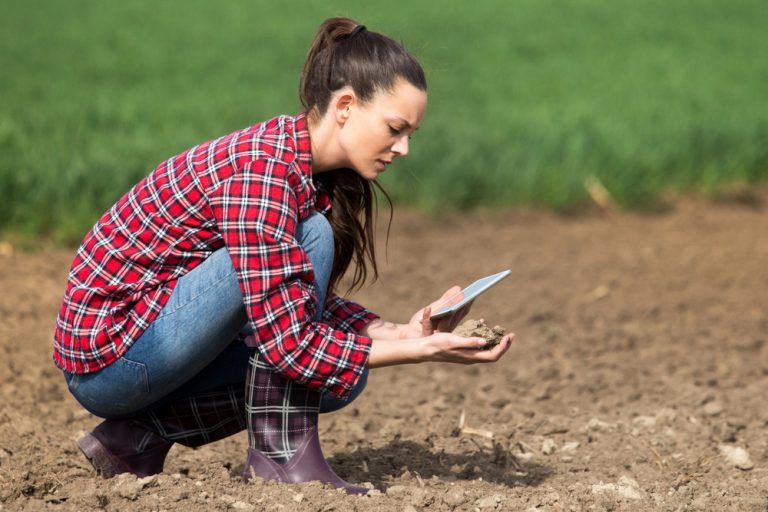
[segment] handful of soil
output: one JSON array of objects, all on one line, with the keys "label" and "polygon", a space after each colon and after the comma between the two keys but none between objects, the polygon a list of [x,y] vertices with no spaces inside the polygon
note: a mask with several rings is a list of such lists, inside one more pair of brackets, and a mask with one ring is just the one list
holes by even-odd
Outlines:
[{"label": "handful of soil", "polygon": [[482,320],[477,320],[469,319],[457,327],[452,333],[464,337],[481,337],[487,340],[487,344],[481,350],[488,350],[498,345],[506,333],[506,330],[498,325],[491,328]]}]

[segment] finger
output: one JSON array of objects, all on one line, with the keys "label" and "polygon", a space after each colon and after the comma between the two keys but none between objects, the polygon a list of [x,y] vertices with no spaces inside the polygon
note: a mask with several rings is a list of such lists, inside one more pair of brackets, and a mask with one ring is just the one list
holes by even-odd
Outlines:
[{"label": "finger", "polygon": [[454,336],[451,341],[452,349],[458,350],[465,349],[471,349],[473,352],[482,349],[488,343],[485,339],[481,337],[468,337]]},{"label": "finger", "polygon": [[433,329],[432,322],[430,318],[431,314],[431,309],[428,305],[423,311],[421,322],[422,328],[422,336],[427,336],[433,333]]},{"label": "finger", "polygon": [[445,291],[441,297],[431,305],[436,309],[439,309],[456,303],[463,299],[463,294],[462,290],[459,286],[455,285],[454,286]]},{"label": "finger", "polygon": [[494,362],[499,360],[509,349],[514,338],[514,333],[511,333],[503,338],[498,345],[487,352],[489,360],[488,362]]}]

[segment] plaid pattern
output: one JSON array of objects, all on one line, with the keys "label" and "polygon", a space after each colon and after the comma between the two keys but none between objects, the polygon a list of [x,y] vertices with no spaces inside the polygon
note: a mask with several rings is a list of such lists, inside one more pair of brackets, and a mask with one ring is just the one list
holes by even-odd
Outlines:
[{"label": "plaid pattern", "polygon": [[[242,431],[246,429],[244,398],[245,392],[242,385],[225,387],[197,394],[174,403],[154,409],[135,420],[151,428],[153,433],[167,440],[176,442],[189,447],[196,447],[222,439]],[[147,441],[151,441],[151,436],[147,435]]]},{"label": "plaid pattern", "polygon": [[336,396],[343,396],[359,378],[370,351],[370,339],[357,334],[364,325],[378,316],[340,297],[331,297],[323,322],[312,322],[317,308],[313,272],[306,253],[295,238],[297,224],[316,210],[328,211],[330,198],[316,192],[311,173],[311,148],[305,113],[295,117],[281,116],[200,145],[163,162],[121,198],[91,229],[74,258],[54,334],[54,360],[58,367],[73,373],[95,372],[118,359],[147,328],[170,297],[178,278],[196,267],[218,248],[226,245],[233,261],[249,318],[263,358],[286,378],[310,387],[326,389]]},{"label": "plaid pattern", "polygon": [[270,366],[261,360],[258,350],[253,349],[246,381],[246,412],[249,429],[249,447],[280,463],[284,463],[290,460],[310,429],[317,426],[320,402],[320,393],[284,378],[272,370]]}]

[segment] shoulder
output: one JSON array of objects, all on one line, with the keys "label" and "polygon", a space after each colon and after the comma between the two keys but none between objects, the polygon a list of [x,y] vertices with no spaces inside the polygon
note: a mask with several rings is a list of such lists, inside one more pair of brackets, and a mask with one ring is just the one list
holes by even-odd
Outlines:
[{"label": "shoulder", "polygon": [[285,115],[281,115],[266,121],[253,125],[233,134],[233,140],[229,143],[233,145],[238,157],[250,161],[258,159],[271,159],[284,164],[291,164],[295,158],[297,148],[295,138],[295,129],[296,123],[293,117]]}]

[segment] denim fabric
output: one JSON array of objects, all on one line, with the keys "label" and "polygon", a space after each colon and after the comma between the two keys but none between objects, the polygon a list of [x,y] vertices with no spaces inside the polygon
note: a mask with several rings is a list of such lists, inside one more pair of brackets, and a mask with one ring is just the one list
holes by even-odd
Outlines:
[{"label": "denim fabric", "polygon": [[[128,417],[200,392],[232,384],[244,384],[251,349],[236,339],[239,332],[251,332],[234,267],[227,249],[223,247],[215,252],[200,265],[180,278],[171,296],[159,315],[121,358],[98,372],[86,374],[65,374],[70,391],[85,408],[97,416],[108,418]],[[332,228],[324,216],[317,212],[298,225],[297,238],[307,253],[315,273],[319,307],[316,318],[320,318],[333,263],[334,248]],[[321,403],[321,412],[330,412],[344,407],[362,393],[367,381],[367,370],[354,389],[343,399],[324,394]]]}]

